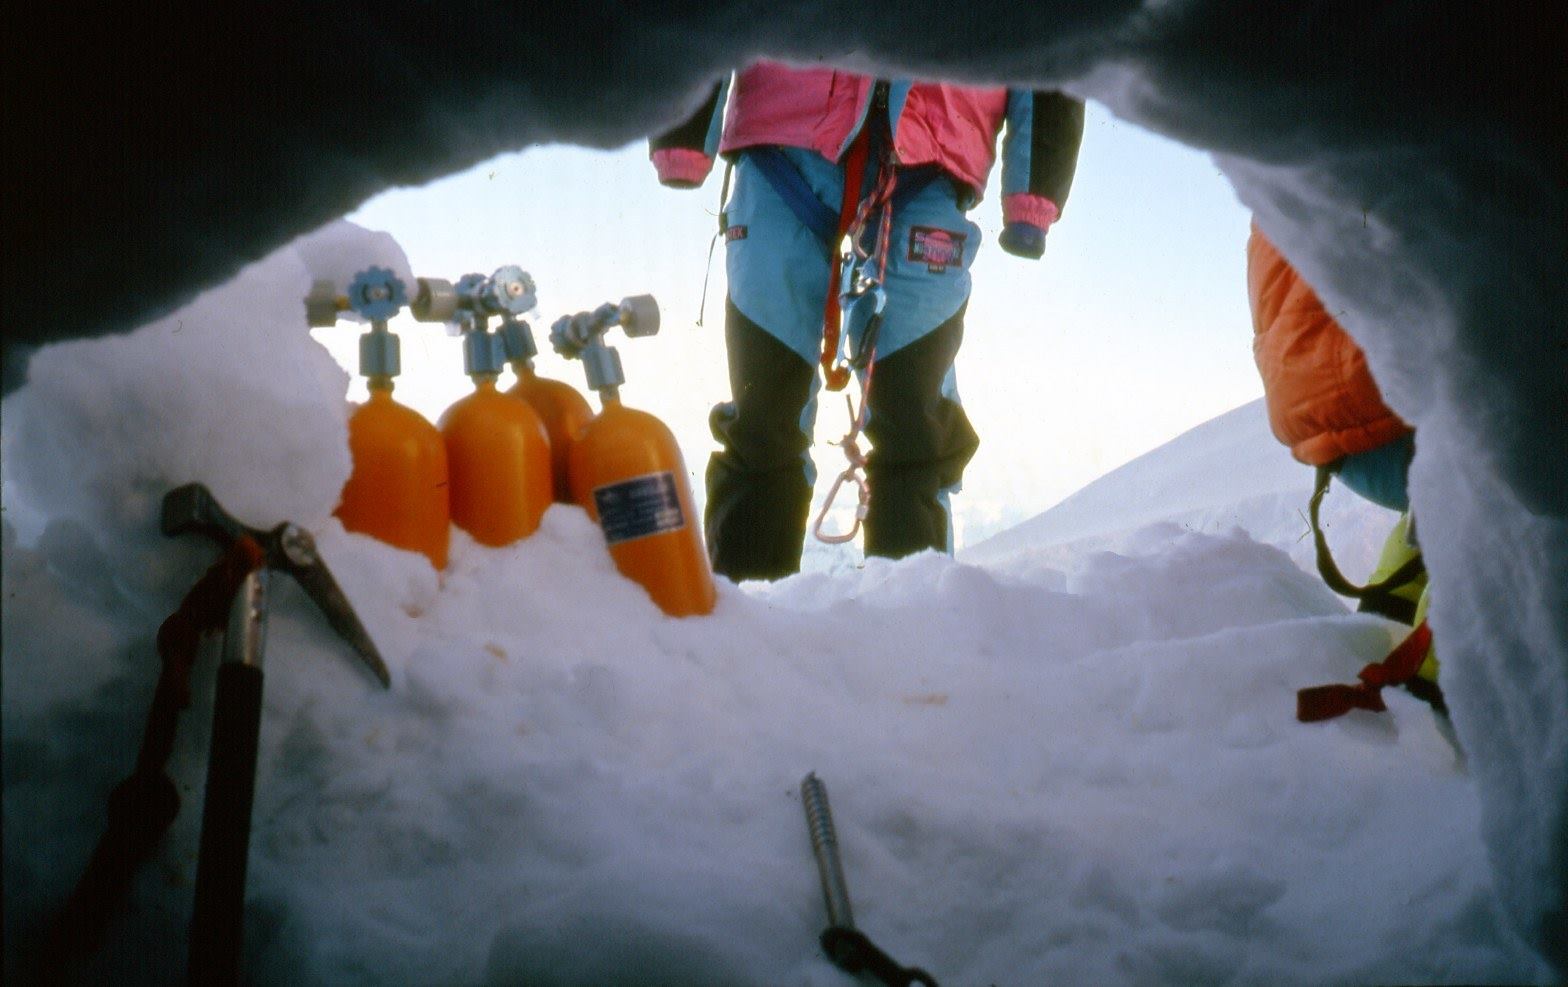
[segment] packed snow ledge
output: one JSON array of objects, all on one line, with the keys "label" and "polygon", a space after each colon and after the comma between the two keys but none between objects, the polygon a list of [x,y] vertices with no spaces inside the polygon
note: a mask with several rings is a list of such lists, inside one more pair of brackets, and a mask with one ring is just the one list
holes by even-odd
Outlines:
[{"label": "packed snow ledge", "polygon": [[[346,473],[344,375],[299,327],[299,298],[326,262],[318,239],[285,249],[177,313],[124,338],[52,347],[34,361],[30,385],[6,402],[4,586],[4,763],[6,972],[25,972],[29,938],[63,900],[101,829],[107,791],[130,770],[157,668],[153,631],[212,556],[208,545],[156,535],[156,505],[164,490],[195,478],[254,526],[291,519],[309,526],[393,670],[392,689],[379,689],[299,591],[281,579],[271,625],[247,912],[247,975],[262,983],[847,984],[815,944],[826,921],[797,789],[809,770],[828,783],[857,921],[885,950],[950,984],[1551,982],[1553,973],[1518,935],[1493,882],[1473,761],[1514,712],[1470,708],[1456,747],[1425,704],[1393,692],[1389,712],[1308,726],[1293,721],[1296,688],[1348,679],[1400,637],[1396,624],[1351,613],[1309,570],[1300,516],[1311,479],[1268,436],[1259,406],[1241,407],[1110,475],[1050,512],[955,559],[930,554],[740,588],[723,581],[713,616],[673,621],[613,568],[598,530],[577,508],[552,506],[536,536],[499,551],[457,536],[449,571],[344,530],[330,515]],[[186,806],[87,976],[166,983],[182,974],[211,698],[211,664],[183,718],[174,767]],[[1346,497],[1329,504],[1330,530],[1350,566],[1368,567],[1391,516]],[[337,263],[398,262],[395,244],[327,230]],[[1546,798],[1499,812],[1560,811]],[[1417,481],[1432,490],[1443,480],[1427,463]]]}]

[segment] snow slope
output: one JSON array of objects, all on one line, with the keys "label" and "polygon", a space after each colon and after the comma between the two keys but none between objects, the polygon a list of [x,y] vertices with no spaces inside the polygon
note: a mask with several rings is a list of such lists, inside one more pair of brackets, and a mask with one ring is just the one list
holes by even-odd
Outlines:
[{"label": "snow slope", "polygon": [[[1313,470],[1294,461],[1272,437],[1261,398],[1192,429],[1163,446],[1111,472],[1042,514],[960,553],[966,561],[993,562],[1019,554],[1067,558],[1116,545],[1119,538],[1151,523],[1168,522],[1189,530],[1220,534],[1244,526],[1254,539],[1285,548],[1299,566],[1316,571],[1306,507],[1313,485]],[[1397,515],[1364,501],[1332,482],[1321,515],[1335,558],[1350,571],[1369,572]]]},{"label": "snow slope", "polygon": [[[1493,882],[1476,777],[1420,702],[1392,693],[1389,710],[1306,727],[1292,719],[1297,687],[1347,679],[1398,639],[1397,626],[1351,612],[1294,559],[1308,477],[1260,430],[1258,409],[1240,408],[1123,468],[1047,514],[955,560],[933,554],[741,588],[724,582],[713,616],[672,621],[613,569],[596,529],[574,508],[552,507],[535,537],[499,551],[457,537],[449,571],[343,530],[329,515],[345,472],[343,376],[292,321],[318,255],[310,243],[285,249],[182,311],[119,340],[64,345],[38,354],[31,384],[5,403],[7,506],[41,531],[35,542],[5,522],[3,696],[6,974],[27,973],[31,939],[68,890],[99,830],[107,790],[130,769],[156,670],[152,631],[211,556],[209,547],[157,538],[152,516],[160,490],[199,478],[258,527],[290,517],[309,526],[392,667],[392,689],[381,690],[285,579],[272,616],[247,911],[247,973],[261,983],[846,984],[814,942],[826,921],[796,786],[809,770],[828,783],[858,923],[890,953],[949,984],[1551,982],[1553,973],[1517,934]],[[85,981],[170,982],[183,970],[211,689],[209,669],[197,686],[172,767],[187,803],[102,953],[78,971]],[[1388,516],[1336,503],[1335,532],[1378,529]],[[332,256],[385,249],[338,227]],[[1346,569],[1360,576],[1375,536],[1346,542]],[[1464,738],[1507,728],[1478,718]]]}]

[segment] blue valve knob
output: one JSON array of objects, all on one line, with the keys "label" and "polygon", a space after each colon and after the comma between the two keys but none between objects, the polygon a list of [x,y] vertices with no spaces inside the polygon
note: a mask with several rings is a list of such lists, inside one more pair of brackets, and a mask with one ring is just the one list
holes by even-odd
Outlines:
[{"label": "blue valve knob", "polygon": [[407,293],[403,282],[388,268],[372,267],[356,274],[348,289],[347,297],[350,308],[363,317],[373,322],[384,322],[396,314],[407,302]]},{"label": "blue valve knob", "polygon": [[535,283],[529,274],[516,265],[507,265],[498,269],[484,283],[479,292],[485,310],[494,314],[519,315],[533,308],[537,302]]}]

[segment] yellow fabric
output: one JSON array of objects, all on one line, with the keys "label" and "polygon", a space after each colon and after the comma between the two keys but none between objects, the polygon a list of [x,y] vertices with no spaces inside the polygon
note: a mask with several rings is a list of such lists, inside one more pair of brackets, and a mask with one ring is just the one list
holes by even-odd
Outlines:
[{"label": "yellow fabric", "polygon": [[[1412,558],[1420,554],[1420,550],[1409,542],[1408,533],[1411,519],[1408,511],[1400,516],[1385,542],[1378,562],[1367,582],[1374,584],[1386,579]],[[1426,575],[1424,571],[1414,579],[1393,591],[1394,595],[1417,605],[1426,587]]]},{"label": "yellow fabric", "polygon": [[[1418,671],[1418,676],[1434,684],[1438,682],[1439,665],[1435,652],[1435,637],[1434,642],[1429,648],[1421,666]],[[1425,586],[1425,580],[1423,576],[1423,588],[1418,601],[1415,616],[1415,621],[1418,626],[1427,617],[1430,595]]]},{"label": "yellow fabric", "polygon": [[[1421,551],[1411,544],[1408,537],[1411,520],[1410,512],[1405,512],[1398,520],[1386,540],[1376,567],[1370,577],[1369,582],[1377,582],[1385,579]],[[1424,570],[1419,576],[1393,591],[1393,595],[1406,599],[1416,605],[1412,626],[1417,626],[1426,618],[1430,601],[1426,574]],[[1438,676],[1438,664],[1434,646],[1430,647],[1418,672],[1418,676],[1436,684]]]}]

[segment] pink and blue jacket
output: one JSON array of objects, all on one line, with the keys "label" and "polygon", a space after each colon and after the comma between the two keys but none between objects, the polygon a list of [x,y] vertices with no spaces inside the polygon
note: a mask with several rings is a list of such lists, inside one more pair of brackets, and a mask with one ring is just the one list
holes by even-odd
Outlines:
[{"label": "pink and blue jacket", "polygon": [[[897,164],[904,167],[937,165],[969,192],[965,208],[979,202],[995,159],[996,137],[1006,124],[1002,153],[1003,248],[1038,257],[1045,231],[1060,216],[1070,189],[1082,136],[1084,111],[1082,102],[1057,92],[1039,92],[896,80],[888,86],[887,117]],[[718,155],[731,156],[753,146],[790,146],[814,151],[831,161],[839,161],[866,123],[875,81],[871,77],[824,68],[794,68],[764,60],[717,85],[707,101],[686,122],[651,141],[651,156],[661,182],[676,187],[692,187],[704,181]]]}]

